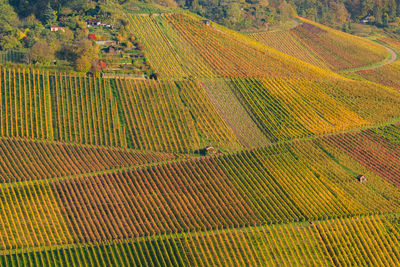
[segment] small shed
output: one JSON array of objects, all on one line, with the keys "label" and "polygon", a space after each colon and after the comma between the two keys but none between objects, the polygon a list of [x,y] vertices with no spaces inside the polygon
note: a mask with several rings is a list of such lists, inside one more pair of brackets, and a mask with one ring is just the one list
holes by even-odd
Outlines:
[{"label": "small shed", "polygon": [[65,32],[65,31],[64,27],[53,25],[51,25],[50,28],[51,31],[54,32],[60,31]]},{"label": "small shed", "polygon": [[203,20],[202,23],[207,26],[210,26],[210,21],[208,20]]},{"label": "small shed", "polygon": [[367,178],[363,175],[358,175],[357,178],[360,183],[366,183],[367,182]]},{"label": "small shed", "polygon": [[217,153],[217,151],[214,147],[210,146],[206,146],[204,150],[206,155],[213,155]]}]

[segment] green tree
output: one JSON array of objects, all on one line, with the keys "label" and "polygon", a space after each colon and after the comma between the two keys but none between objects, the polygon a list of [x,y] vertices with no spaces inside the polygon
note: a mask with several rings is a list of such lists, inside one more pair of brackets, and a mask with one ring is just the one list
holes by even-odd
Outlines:
[{"label": "green tree", "polygon": [[17,38],[15,36],[11,35],[7,35],[0,38],[0,48],[3,50],[11,50],[16,48],[20,46],[21,44]]},{"label": "green tree", "polygon": [[400,17],[400,0],[396,0],[397,7],[396,10],[396,16],[399,17]]},{"label": "green tree", "polygon": [[8,0],[0,0],[0,33],[3,33],[11,30],[12,27],[19,26],[20,22],[18,16],[15,12],[11,5],[9,4]]},{"label": "green tree", "polygon": [[46,25],[50,25],[55,23],[57,19],[57,15],[56,17],[55,12],[52,8],[50,2],[48,2],[48,4],[46,8],[43,13],[42,17],[43,19],[43,23]]},{"label": "green tree", "polygon": [[384,28],[385,26],[385,28],[389,26],[389,15],[386,13],[384,13],[382,17],[382,24]]},{"label": "green tree", "polygon": [[377,5],[375,5],[374,10],[375,24],[380,25],[382,25],[382,17],[383,19],[382,9]]}]

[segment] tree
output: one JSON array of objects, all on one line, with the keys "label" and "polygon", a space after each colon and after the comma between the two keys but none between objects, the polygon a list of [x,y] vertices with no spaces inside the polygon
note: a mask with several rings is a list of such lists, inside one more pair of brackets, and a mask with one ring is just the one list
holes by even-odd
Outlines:
[{"label": "tree", "polygon": [[9,4],[7,0],[0,0],[0,34],[5,33],[11,31],[12,27],[19,26],[20,22],[17,15],[10,4]]},{"label": "tree", "polygon": [[99,50],[98,46],[92,42],[87,39],[82,39],[77,45],[75,51],[74,51],[77,57],[75,61],[75,66],[77,71],[83,72],[87,72],[91,69],[93,61],[98,58]]},{"label": "tree", "polygon": [[385,28],[389,26],[389,15],[386,13],[384,13],[382,17],[382,22],[384,28],[385,26]]},{"label": "tree", "polygon": [[18,38],[14,37],[16,36],[10,35],[6,35],[0,39],[0,48],[3,50],[11,50],[20,46],[21,44],[18,39]]},{"label": "tree", "polygon": [[231,23],[234,25],[238,23],[241,19],[242,15],[242,12],[239,3],[232,3],[232,4],[227,6],[226,9],[226,17],[229,21]]},{"label": "tree", "polygon": [[374,10],[375,24],[380,25],[382,25],[382,17],[383,19],[382,9],[377,5],[375,5]]},{"label": "tree", "polygon": [[396,16],[399,17],[400,17],[400,0],[396,0],[397,7],[396,10]]},{"label": "tree", "polygon": [[330,2],[330,6],[331,12],[333,15],[334,21],[337,25],[341,25],[345,24],[350,16],[350,15],[345,7],[343,3],[339,3]]},{"label": "tree", "polygon": [[43,12],[42,19],[43,17],[43,23],[46,25],[50,25],[55,23],[57,19],[57,15],[56,17],[55,12],[52,8],[50,2],[48,2],[48,4],[46,8]]},{"label": "tree", "polygon": [[53,60],[55,59],[55,53],[52,47],[46,42],[42,41],[38,41],[38,42],[34,44],[30,50],[28,55],[30,60],[45,64],[49,63]]},{"label": "tree", "polygon": [[76,60],[75,65],[77,71],[85,73],[89,72],[92,66],[90,58],[88,56],[82,55],[84,56],[81,56]]},{"label": "tree", "polygon": [[388,13],[390,20],[394,20],[396,17],[396,8],[397,10],[396,1],[394,0],[389,0],[388,5]]}]

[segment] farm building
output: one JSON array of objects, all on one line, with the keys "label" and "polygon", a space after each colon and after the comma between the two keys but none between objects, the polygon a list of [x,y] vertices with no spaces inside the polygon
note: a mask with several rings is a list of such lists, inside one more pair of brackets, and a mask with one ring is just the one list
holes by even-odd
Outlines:
[{"label": "farm building", "polygon": [[53,33],[54,32],[60,31],[65,32],[65,31],[64,27],[53,25],[51,27],[50,25],[50,29]]}]

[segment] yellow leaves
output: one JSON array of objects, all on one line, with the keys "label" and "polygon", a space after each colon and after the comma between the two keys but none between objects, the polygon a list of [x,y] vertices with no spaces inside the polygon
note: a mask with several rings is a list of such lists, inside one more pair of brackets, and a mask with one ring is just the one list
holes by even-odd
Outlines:
[{"label": "yellow leaves", "polygon": [[18,40],[21,40],[27,36],[27,34],[30,30],[28,28],[23,31],[19,30],[18,29],[17,36]]}]

